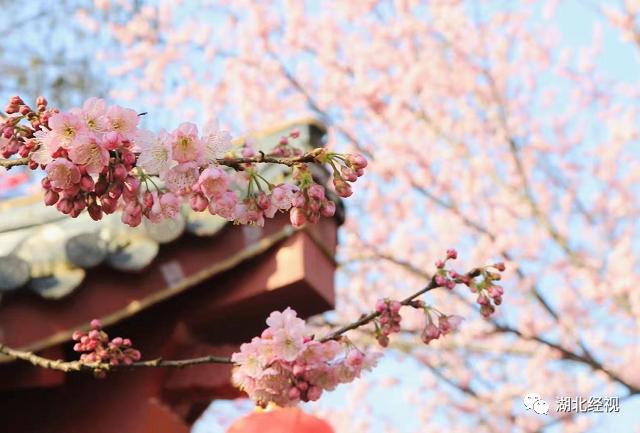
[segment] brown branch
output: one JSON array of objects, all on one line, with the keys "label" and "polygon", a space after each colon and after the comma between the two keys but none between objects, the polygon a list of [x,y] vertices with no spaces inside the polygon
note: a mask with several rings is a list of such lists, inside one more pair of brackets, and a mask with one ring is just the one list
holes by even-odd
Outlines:
[{"label": "brown branch", "polygon": [[[219,158],[215,161],[220,165],[227,166],[236,169],[240,169],[242,164],[259,163],[268,163],[285,165],[291,167],[297,164],[304,163],[310,163],[319,162],[318,158],[324,149],[319,148],[299,156],[293,157],[279,157],[269,156],[262,153],[256,156],[252,157]],[[0,159],[0,166],[9,169],[16,166],[29,165],[30,159],[28,156],[23,158],[9,159]]]},{"label": "brown branch", "polygon": [[[343,334],[349,331],[369,323],[380,315],[380,312],[375,311],[365,315],[364,315],[358,320],[348,325],[346,325],[331,333],[322,338],[319,342],[324,342],[337,339]],[[405,306],[410,305],[410,303],[418,297],[427,292],[436,288],[440,287],[435,280],[434,276],[430,281],[428,285],[415,293],[399,302]],[[473,278],[480,275],[480,269],[476,268],[467,273],[466,276]]]},{"label": "brown branch", "polygon": [[8,170],[14,167],[28,165],[31,158],[27,157],[23,157],[25,158],[4,159],[0,159],[0,167],[4,167]]},{"label": "brown branch", "polygon": [[114,365],[107,363],[86,363],[79,361],[70,361],[54,360],[42,357],[30,352],[22,351],[10,348],[4,345],[0,344],[0,352],[14,359],[28,362],[38,367],[65,372],[89,371],[93,372],[104,371],[111,371],[121,369],[159,367],[181,368],[189,366],[205,364],[232,364],[231,358],[216,356],[206,356],[197,358],[178,360],[164,360],[160,358],[146,361],[136,362],[130,365]]},{"label": "brown branch", "polygon": [[222,165],[237,169],[243,164],[260,163],[268,163],[285,165],[291,167],[301,163],[310,163],[319,162],[318,158],[325,149],[318,148],[299,156],[293,157],[280,157],[268,156],[261,152],[259,155],[251,157],[245,157],[225,158],[217,159],[216,162],[220,165]]},{"label": "brown branch", "polygon": [[509,326],[500,324],[492,320],[497,332],[506,333],[510,333],[522,339],[526,340],[535,341],[559,352],[564,359],[585,364],[595,371],[599,371],[603,373],[612,380],[624,386],[629,390],[630,394],[640,394],[640,387],[632,384],[627,381],[608,369],[602,364],[588,354],[578,354],[560,345],[547,340],[545,338],[535,335],[530,336],[524,334],[518,330]]}]

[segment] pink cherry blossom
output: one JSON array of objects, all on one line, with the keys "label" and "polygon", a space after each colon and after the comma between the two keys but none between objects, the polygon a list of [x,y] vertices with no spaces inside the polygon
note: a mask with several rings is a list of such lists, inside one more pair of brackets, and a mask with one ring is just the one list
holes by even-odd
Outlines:
[{"label": "pink cherry blossom", "polygon": [[222,194],[211,199],[209,206],[209,210],[211,214],[220,216],[228,220],[233,220],[235,217],[235,210],[238,203],[237,196],[233,191],[227,191]]},{"label": "pink cherry blossom", "polygon": [[228,176],[220,167],[209,167],[202,171],[198,180],[198,185],[199,189],[206,197],[210,199],[221,196],[229,188],[229,181]]},{"label": "pink cherry blossom", "polygon": [[194,162],[177,165],[166,171],[160,178],[165,181],[168,189],[177,194],[187,194],[193,191],[194,187],[195,187],[199,177],[199,171],[196,163]]},{"label": "pink cherry blossom", "polygon": [[173,219],[179,214],[181,206],[181,201],[179,197],[171,192],[165,193],[158,195],[156,192],[152,193],[153,199],[153,204],[148,218],[153,222],[159,222],[166,219]]},{"label": "pink cherry blossom", "polygon": [[105,100],[100,98],[92,97],[85,101],[82,108],[80,109],[71,110],[71,112],[83,120],[88,130],[97,133],[105,131],[109,128],[107,116],[106,118],[107,105]]},{"label": "pink cherry blossom", "polygon": [[220,130],[217,121],[209,121],[204,126],[201,141],[203,144],[203,151],[202,155],[205,162],[210,163],[215,162],[218,158],[222,158],[231,148],[231,136],[229,132],[224,130]]},{"label": "pink cherry blossom", "polygon": [[135,139],[135,150],[140,153],[137,162],[137,166],[143,169],[150,174],[164,176],[169,169],[176,165],[172,160],[171,148],[169,144],[169,136],[164,130],[157,134],[145,130],[139,131]]},{"label": "pink cherry blossom", "polygon": [[203,144],[198,135],[198,130],[196,125],[192,123],[182,123],[171,134],[170,139],[170,143],[172,151],[172,156],[175,161],[182,163],[199,162],[202,156],[203,150]]},{"label": "pink cherry blossom", "polygon": [[89,174],[96,175],[100,173],[109,163],[110,153],[104,146],[100,139],[95,134],[88,134],[84,141],[71,147],[69,151],[69,157],[71,161],[78,165],[84,166]]},{"label": "pink cherry blossom", "polygon": [[41,141],[43,146],[51,152],[55,151],[58,147],[62,147],[68,149],[74,145],[80,143],[84,140],[87,130],[86,126],[80,117],[70,113],[59,113],[52,116],[48,122],[50,132],[45,135],[41,135]]},{"label": "pink cherry blossom", "polygon": [[81,174],[77,166],[65,158],[57,158],[47,165],[46,170],[47,176],[53,187],[62,190],[70,188],[79,183],[81,176]]},{"label": "pink cherry blossom", "polygon": [[283,210],[287,210],[291,208],[295,195],[299,192],[299,188],[292,184],[285,183],[278,185],[272,189],[271,194],[271,201],[274,206],[279,209]]},{"label": "pink cherry blossom", "polygon": [[124,139],[129,141],[134,140],[137,134],[137,129],[140,119],[136,112],[134,110],[115,105],[108,107],[106,114],[106,119],[108,131],[112,131],[118,133]]}]

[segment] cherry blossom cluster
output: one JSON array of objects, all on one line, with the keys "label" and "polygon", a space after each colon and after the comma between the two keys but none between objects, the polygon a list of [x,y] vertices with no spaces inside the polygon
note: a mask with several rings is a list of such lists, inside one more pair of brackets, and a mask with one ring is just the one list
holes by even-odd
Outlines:
[{"label": "cherry blossom cluster", "polygon": [[[387,347],[389,343],[389,336],[401,330],[401,319],[400,310],[403,306],[407,306],[425,311],[426,325],[421,334],[421,339],[425,344],[457,330],[464,318],[457,315],[447,315],[428,305],[424,301],[417,299],[410,299],[402,302],[385,298],[377,301],[375,309],[377,316],[374,320],[376,340],[383,347]],[[451,290],[459,284],[464,284],[474,293],[478,293],[477,302],[481,307],[480,312],[484,317],[488,317],[495,312],[495,306],[500,305],[502,301],[503,288],[494,283],[501,279],[500,272],[506,271],[504,263],[498,263],[480,268],[469,274],[460,274],[455,271],[445,268],[448,261],[457,259],[458,255],[456,249],[447,249],[445,258],[434,262],[437,270],[433,278],[433,288],[441,287]],[[437,317],[435,321],[433,315]]]},{"label": "cherry blossom cluster", "polygon": [[[349,184],[362,175],[368,161],[359,154],[339,154],[316,148],[311,158],[303,161],[283,161],[276,159],[302,157],[303,152],[290,143],[301,135],[296,129],[282,138],[270,154],[258,157],[248,142],[244,144],[239,156],[232,152],[231,136],[214,122],[207,123],[201,133],[194,123],[182,123],[173,131],[150,132],[139,128],[139,116],[134,110],[112,105],[99,98],[89,98],[82,107],[65,112],[47,110],[44,98],[37,99],[38,111],[34,112],[15,96],[6,108],[11,116],[1,131],[6,140],[2,150],[5,158],[17,152],[27,158],[32,168],[42,167],[47,173],[41,184],[45,191],[45,205],[56,207],[61,212],[76,218],[85,208],[95,221],[122,208],[122,222],[135,227],[145,218],[155,222],[176,217],[185,201],[197,212],[207,211],[239,224],[264,225],[265,218],[273,218],[278,211],[290,211],[290,222],[297,227],[334,215],[337,205],[326,196],[325,188],[313,179],[307,163],[327,164],[334,171],[333,182],[337,195],[347,197],[353,193]],[[273,184],[260,174],[256,164],[264,162],[293,166],[293,183]],[[29,119],[31,126],[19,126],[22,119]]]},{"label": "cherry blossom cluster", "polygon": [[441,287],[452,289],[458,284],[464,284],[469,288],[471,292],[478,295],[476,301],[480,306],[480,311],[483,316],[487,318],[495,312],[495,307],[501,304],[504,292],[503,288],[494,283],[502,278],[500,273],[505,271],[505,264],[501,262],[478,269],[478,276],[473,278],[467,275],[461,275],[454,271],[445,268],[447,260],[457,259],[457,253],[454,249],[449,249],[445,259],[436,261],[437,273],[435,277],[436,284]]},{"label": "cherry blossom cluster", "polygon": [[[110,340],[108,334],[102,330],[101,323],[95,319],[91,323],[91,330],[87,333],[80,331],[75,331],[72,337],[76,342],[73,348],[77,352],[81,352],[80,361],[84,363],[93,364],[107,364],[115,366],[122,365],[130,365],[134,362],[140,360],[141,356],[140,352],[132,347],[131,339],[126,338],[116,337]],[[98,371],[99,376],[104,377],[104,371]]]},{"label": "cherry blossom cluster", "polygon": [[[5,108],[5,111],[9,115],[0,126],[0,156],[7,158],[17,154],[21,157],[26,157],[36,149],[38,144],[34,138],[36,133],[41,130],[47,125],[49,118],[58,113],[58,109],[48,109],[48,103],[46,99],[41,96],[36,99],[36,111],[27,105],[19,96],[13,96]],[[30,161],[29,166],[33,169],[37,168],[38,163]]]},{"label": "cherry blossom cluster", "polygon": [[402,304],[398,301],[386,299],[381,299],[376,302],[375,310],[381,315],[375,323],[376,329],[376,338],[379,344],[383,347],[387,347],[389,343],[389,334],[400,332],[401,315],[399,314]]},{"label": "cherry blossom cluster", "polygon": [[471,280],[467,284],[472,293],[478,294],[476,301],[480,306],[480,312],[485,317],[491,316],[495,311],[495,307],[501,304],[504,291],[502,286],[495,284],[495,281],[501,280],[501,274],[505,269],[504,263],[496,263],[494,265],[482,268],[479,281]]},{"label": "cherry blossom cluster", "polygon": [[333,184],[337,194],[341,197],[346,198],[352,195],[352,190],[350,183],[354,182],[364,174],[364,169],[367,165],[367,161],[362,155],[358,154],[341,155],[333,154],[334,158],[329,161],[334,170],[333,173]]},{"label": "cherry blossom cluster", "polygon": [[[446,315],[438,311],[432,307],[425,306],[424,308],[426,320],[426,325],[420,335],[421,339],[425,344],[429,344],[433,340],[437,339],[450,333],[458,329],[463,320],[462,316],[452,315]],[[436,314],[438,318],[436,324],[432,317],[432,313]]]},{"label": "cherry blossom cluster", "polygon": [[290,215],[291,222],[295,227],[299,227],[303,225],[307,222],[314,223],[318,222],[321,216],[328,217],[334,215],[336,208],[335,203],[326,197],[325,188],[317,183],[314,183],[308,166],[299,166],[294,170],[293,177],[301,187],[292,197],[291,202],[292,207]]},{"label": "cherry blossom cluster", "polygon": [[265,407],[270,401],[280,406],[292,406],[301,401],[317,401],[325,390],[333,390],[338,384],[351,382],[364,371],[370,369],[376,364],[379,354],[366,354],[353,347],[346,347],[336,340],[322,341],[315,340],[310,334],[304,321],[292,309],[288,308],[282,312],[273,312],[266,321],[268,326],[259,337],[255,337],[250,343],[241,344],[240,351],[232,355],[232,360],[236,365],[232,378],[233,382],[247,393],[258,404]]}]

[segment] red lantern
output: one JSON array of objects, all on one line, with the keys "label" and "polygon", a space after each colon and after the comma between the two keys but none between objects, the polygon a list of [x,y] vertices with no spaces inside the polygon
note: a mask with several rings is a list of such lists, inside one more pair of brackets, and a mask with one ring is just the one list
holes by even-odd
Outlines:
[{"label": "red lantern", "polygon": [[269,411],[258,413],[253,413],[238,420],[227,430],[227,433],[334,433],[334,431],[328,423],[321,419],[312,415],[307,414],[298,408],[280,408]]}]

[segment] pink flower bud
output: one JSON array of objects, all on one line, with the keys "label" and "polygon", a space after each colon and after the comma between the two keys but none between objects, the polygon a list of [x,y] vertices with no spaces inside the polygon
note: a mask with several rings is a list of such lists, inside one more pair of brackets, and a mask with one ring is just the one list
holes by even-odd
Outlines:
[{"label": "pink flower bud", "polygon": [[400,310],[402,306],[402,304],[398,301],[394,300],[389,303],[389,306],[390,310],[393,314],[397,314]]},{"label": "pink flower bud", "polygon": [[105,195],[100,199],[100,203],[102,208],[102,211],[106,214],[111,214],[115,212],[117,208],[118,203],[117,199],[111,197],[107,195]]},{"label": "pink flower bud", "polygon": [[95,183],[91,176],[85,175],[80,180],[80,185],[79,185],[81,190],[87,192],[93,191],[94,187],[95,187]]},{"label": "pink flower bud", "polygon": [[386,335],[382,334],[377,337],[377,340],[381,347],[387,347],[389,343],[389,337]]},{"label": "pink flower bud", "polygon": [[96,195],[101,196],[106,193],[108,187],[108,183],[105,178],[101,177],[95,185],[95,191]]},{"label": "pink flower bud", "polygon": [[493,286],[493,285],[489,287],[488,286],[487,291],[488,293],[491,298],[501,297],[504,293],[503,287],[499,286]]},{"label": "pink flower bud", "polygon": [[126,168],[123,164],[118,164],[114,167],[113,174],[114,179],[122,181],[127,177],[128,172]]},{"label": "pink flower bud", "polygon": [[63,198],[63,199],[58,201],[56,207],[61,213],[66,214],[70,214],[73,210],[73,202],[67,198]]},{"label": "pink flower bud", "polygon": [[205,196],[199,193],[194,193],[190,198],[190,205],[193,210],[197,212],[201,212],[207,209],[209,205],[209,202]]},{"label": "pink flower bud", "polygon": [[365,168],[366,167],[368,163],[366,159],[363,155],[359,154],[349,154],[346,158],[350,166],[356,169],[360,168],[361,169]]},{"label": "pink flower bud", "polygon": [[345,180],[349,181],[350,182],[354,182],[357,180],[358,176],[355,170],[349,167],[344,166],[342,167],[341,168],[341,174]]},{"label": "pink flower bud", "polygon": [[441,275],[436,275],[435,277],[435,281],[436,285],[440,287],[444,287],[447,286],[448,281],[446,278]]},{"label": "pink flower bud", "polygon": [[321,215],[324,217],[331,217],[335,215],[336,207],[335,203],[333,201],[327,200],[323,203],[321,210]]},{"label": "pink flower bud", "polygon": [[59,199],[59,194],[56,192],[52,190],[47,190],[44,197],[44,201],[46,206],[51,206],[57,203]]},{"label": "pink flower bud", "polygon": [[490,302],[488,297],[484,294],[480,294],[477,298],[477,303],[483,306],[490,305]]},{"label": "pink flower bud", "polygon": [[294,227],[298,228],[303,226],[304,225],[306,221],[306,217],[304,211],[299,208],[295,207],[291,209],[290,214],[290,221],[293,226]]},{"label": "pink flower bud", "polygon": [[51,182],[48,177],[44,177],[41,181],[41,185],[43,188],[43,189],[47,190],[51,188]]},{"label": "pink flower bud", "polygon": [[308,189],[307,192],[309,197],[316,200],[324,200],[325,198],[325,192],[324,187],[318,184],[313,183]]},{"label": "pink flower bud", "polygon": [[322,389],[318,387],[314,386],[311,386],[307,391],[307,397],[309,401],[316,401],[320,398],[322,393]]},{"label": "pink flower bud", "polygon": [[342,179],[338,177],[334,177],[333,181],[336,192],[340,197],[345,198],[350,197],[353,193],[351,188],[349,184],[345,181]]},{"label": "pink flower bud", "polygon": [[269,198],[264,192],[260,192],[257,197],[256,200],[258,207],[264,210],[269,208],[271,204],[271,202]]},{"label": "pink flower bud", "polygon": [[93,319],[90,323],[91,328],[95,329],[93,330],[98,330],[101,328],[101,324],[99,320],[97,319]]},{"label": "pink flower bud", "polygon": [[300,208],[304,207],[304,206],[306,202],[305,196],[299,193],[296,193],[296,195],[295,193],[291,202],[293,207]]},{"label": "pink flower bud", "polygon": [[492,315],[495,311],[495,308],[493,306],[484,304],[486,305],[482,305],[480,311],[482,315],[486,318],[487,318]]},{"label": "pink flower bud", "polygon": [[122,154],[122,158],[123,162],[127,167],[131,168],[136,161],[136,157],[135,154],[129,151],[124,151]]},{"label": "pink flower bud", "polygon": [[454,249],[448,249],[446,252],[447,258],[450,259],[456,259],[457,257],[457,251]]},{"label": "pink flower bud", "polygon": [[425,344],[429,344],[432,340],[438,339],[440,336],[440,330],[433,323],[429,323],[423,330],[421,334],[421,339]]},{"label": "pink flower bud", "polygon": [[108,196],[114,199],[119,199],[122,194],[122,191],[123,187],[122,183],[113,183],[109,185],[107,192]]},{"label": "pink flower bud", "polygon": [[296,400],[300,398],[300,390],[296,387],[292,387],[289,389],[288,396],[290,400]]},{"label": "pink flower bud", "polygon": [[98,221],[102,219],[103,215],[102,209],[95,203],[90,204],[87,209],[88,213],[93,220]]},{"label": "pink flower bud", "polygon": [[85,209],[86,205],[84,198],[79,198],[74,201],[74,211],[79,214],[80,213]]}]

